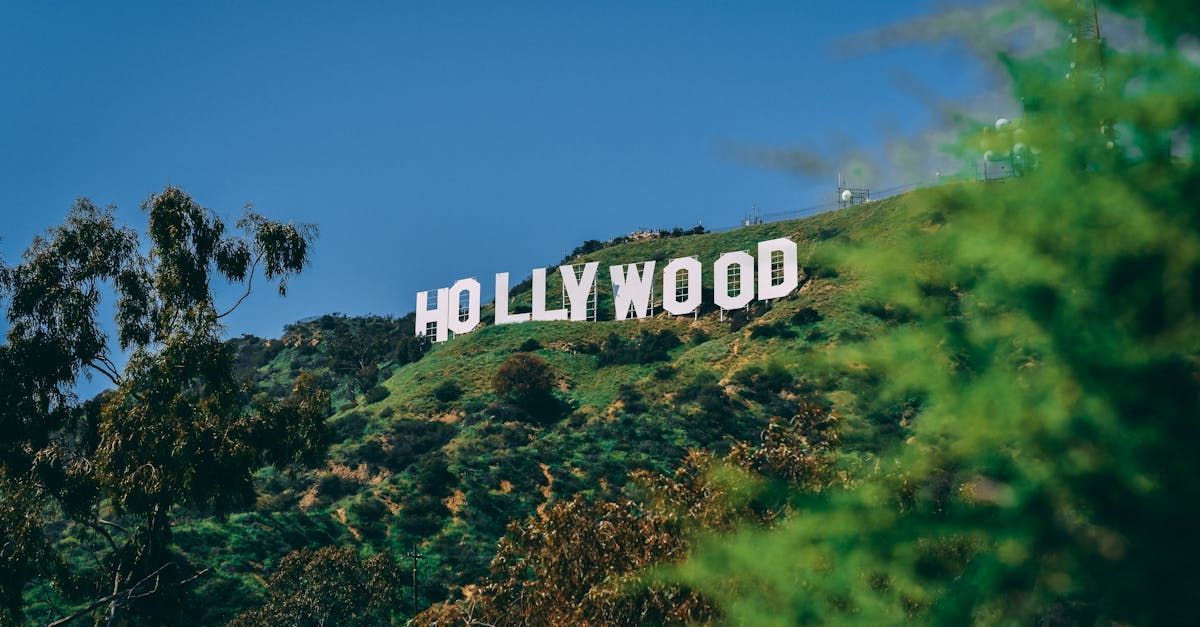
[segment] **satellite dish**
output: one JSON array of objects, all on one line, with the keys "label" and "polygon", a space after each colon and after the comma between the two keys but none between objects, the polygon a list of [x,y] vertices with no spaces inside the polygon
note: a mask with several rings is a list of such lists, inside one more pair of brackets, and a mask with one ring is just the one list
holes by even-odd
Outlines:
[{"label": "satellite dish", "polygon": [[853,197],[853,193],[848,189],[842,191],[840,195],[841,201],[845,202],[849,202]]}]

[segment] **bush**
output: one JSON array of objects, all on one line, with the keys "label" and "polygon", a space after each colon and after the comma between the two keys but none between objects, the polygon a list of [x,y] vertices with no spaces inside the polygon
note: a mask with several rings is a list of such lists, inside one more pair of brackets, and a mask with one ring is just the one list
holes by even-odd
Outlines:
[{"label": "bush", "polygon": [[791,373],[779,362],[771,361],[764,368],[758,365],[747,366],[733,375],[732,380],[735,384],[742,387],[742,397],[761,403],[768,401],[772,397],[795,386],[795,380]]},{"label": "bush", "polygon": [[761,301],[755,301],[744,308],[728,312],[728,316],[731,331],[739,331],[751,322],[755,318],[764,313],[767,309],[767,304]]},{"label": "bush", "polygon": [[404,500],[404,508],[397,520],[396,525],[402,532],[417,537],[426,537],[434,535],[444,527],[446,518],[450,513],[441,499],[424,494],[418,494]]},{"label": "bush", "polygon": [[914,320],[915,316],[910,310],[905,307],[891,304],[871,301],[860,305],[858,309],[862,312],[875,317],[885,322],[896,323],[906,323]]},{"label": "bush", "polygon": [[637,352],[636,347],[632,342],[621,337],[615,333],[610,333],[602,343],[598,356],[598,366],[636,363],[637,359]]},{"label": "bush", "polygon": [[376,497],[368,495],[359,495],[352,502],[349,508],[350,512],[358,521],[366,523],[371,523],[384,521],[388,517],[389,512],[385,504]]},{"label": "bush", "polygon": [[493,389],[497,395],[503,398],[514,400],[534,395],[550,393],[556,385],[557,377],[551,367],[544,359],[528,353],[518,353],[511,356],[501,365],[492,381]]},{"label": "bush", "polygon": [[810,307],[804,307],[796,312],[791,319],[791,324],[795,326],[805,326],[814,324],[823,320],[823,316],[816,310]]},{"label": "bush", "polygon": [[614,333],[610,334],[602,343],[598,357],[598,365],[602,366],[628,364],[645,364],[668,359],[670,350],[683,344],[673,331],[665,329],[657,332],[643,330],[636,341],[626,339]]},{"label": "bush", "polygon": [[788,339],[792,339],[797,337],[797,333],[787,324],[779,322],[768,324],[762,324],[752,327],[750,331],[750,338],[757,339],[767,339],[777,337]]},{"label": "bush", "polygon": [[502,400],[525,411],[532,417],[545,420],[558,419],[564,412],[567,406],[553,394],[558,378],[551,367],[544,359],[529,353],[518,353],[509,357],[500,367],[493,379],[493,390]]},{"label": "bush", "polygon": [[329,425],[332,429],[332,441],[336,443],[357,438],[361,436],[367,424],[367,418],[363,414],[356,412],[344,415],[343,417]]},{"label": "bush", "polygon": [[634,385],[628,383],[624,383],[620,385],[617,398],[622,404],[625,412],[629,414],[638,414],[646,412],[649,408],[644,396]]},{"label": "bush", "polygon": [[734,408],[715,374],[707,371],[701,371],[685,386],[678,392],[677,399],[682,402],[696,402],[704,412],[716,415],[726,415]]},{"label": "bush", "polygon": [[396,422],[384,437],[388,454],[386,461],[387,467],[397,473],[415,463],[419,463],[429,454],[444,446],[453,438],[457,431],[454,426],[434,421],[412,420],[402,420]]},{"label": "bush", "polygon": [[456,381],[448,380],[443,382],[433,389],[433,397],[440,402],[445,403],[452,402],[461,398],[463,391],[460,385]]},{"label": "bush", "polygon": [[678,336],[671,330],[664,329],[656,333],[642,331],[639,341],[638,362],[643,364],[669,359],[669,351],[683,344]]},{"label": "bush", "polygon": [[528,338],[516,349],[520,352],[532,352],[543,348],[542,344],[536,338]]},{"label": "bush", "polygon": [[317,493],[324,498],[334,501],[354,492],[357,487],[357,483],[343,478],[330,472],[324,472],[319,475],[316,482]]},{"label": "bush", "polygon": [[380,385],[376,385],[367,390],[364,396],[364,404],[373,404],[382,401],[390,395],[390,390]]}]

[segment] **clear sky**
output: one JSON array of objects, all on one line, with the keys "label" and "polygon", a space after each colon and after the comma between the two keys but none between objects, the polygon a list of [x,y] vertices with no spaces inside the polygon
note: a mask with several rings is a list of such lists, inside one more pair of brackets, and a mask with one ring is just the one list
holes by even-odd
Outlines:
[{"label": "clear sky", "polygon": [[[645,227],[734,225],[755,204],[765,212],[801,208],[832,196],[834,178],[801,178],[733,159],[723,145],[798,146],[833,156],[849,144],[882,157],[885,140],[930,126],[932,112],[895,79],[903,73],[951,100],[984,89],[983,73],[949,46],[905,46],[854,58],[836,54],[834,44],[851,35],[913,18],[934,7],[924,1],[844,0],[833,2],[277,2],[4,2],[0,9],[0,255],[12,264],[35,234],[60,221],[76,196],[118,206],[125,221],[144,227],[138,204],[150,193],[175,184],[232,221],[248,201],[269,217],[317,223],[322,231],[311,267],[283,300],[263,288],[228,322],[229,332],[276,336],[289,321],[327,312],[403,314],[413,309],[414,292],[477,275],[486,286],[497,270],[524,277],[532,267],[552,263],[585,238],[602,239]],[[878,187],[899,182],[893,175],[864,183]]]}]

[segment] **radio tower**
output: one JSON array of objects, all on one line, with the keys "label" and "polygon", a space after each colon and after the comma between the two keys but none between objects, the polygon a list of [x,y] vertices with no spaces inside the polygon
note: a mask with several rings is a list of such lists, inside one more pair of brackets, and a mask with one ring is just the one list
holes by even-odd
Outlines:
[{"label": "radio tower", "polygon": [[1103,90],[1105,85],[1104,70],[1103,40],[1099,20],[1096,0],[1077,0],[1072,14],[1068,19],[1068,24],[1071,28],[1070,40],[1072,47],[1072,59],[1069,77],[1077,79],[1091,79],[1098,90]]},{"label": "radio tower", "polygon": [[[1072,47],[1070,69],[1068,79],[1076,81],[1087,81],[1092,89],[1102,93],[1106,86],[1104,55],[1105,45],[1101,30],[1096,0],[1076,0],[1072,13],[1068,18],[1068,24],[1071,29],[1070,42]],[[1118,141],[1113,119],[1105,117],[1100,120],[1100,133],[1107,148],[1112,149]]]}]

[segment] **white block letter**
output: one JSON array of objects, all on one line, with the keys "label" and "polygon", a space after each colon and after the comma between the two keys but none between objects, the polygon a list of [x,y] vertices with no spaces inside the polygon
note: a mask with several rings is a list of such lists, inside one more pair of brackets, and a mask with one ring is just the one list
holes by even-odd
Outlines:
[{"label": "white block letter", "polygon": [[[714,264],[714,302],[721,308],[725,310],[739,309],[748,305],[754,295],[754,257],[743,251],[723,253]],[[736,295],[730,295],[730,270],[733,266],[737,268],[736,272],[738,291]]]},{"label": "white block letter", "polygon": [[[702,296],[700,287],[702,283],[701,277],[702,269],[700,261],[694,257],[673,259],[665,266],[663,272],[663,285],[662,290],[664,310],[674,315],[685,315],[693,313],[700,305]],[[686,299],[681,302],[677,300],[678,273],[686,272],[685,285]]]},{"label": "white block letter", "polygon": [[448,288],[441,288],[436,291],[436,308],[429,309],[429,291],[418,292],[416,297],[415,332],[419,334],[428,334],[429,325],[434,323],[436,331],[430,341],[443,342],[448,339]]},{"label": "white block letter", "polygon": [[[785,297],[798,287],[797,243],[785,237],[758,243],[758,300],[767,300]],[[776,256],[781,258],[778,264],[775,260]]]},{"label": "white block letter", "polygon": [[648,316],[653,286],[654,261],[647,261],[642,264],[644,269],[640,275],[636,264],[630,264],[626,266],[610,266],[610,274],[614,290],[615,312],[615,320],[627,320],[630,307],[633,306],[635,318],[644,318]]},{"label": "white block letter", "polygon": [[497,325],[518,323],[529,321],[530,317],[529,313],[513,314],[509,314],[509,275],[506,273],[496,273],[495,308],[495,322]]},{"label": "white block letter", "polygon": [[587,302],[593,289],[598,268],[600,262],[588,262],[585,266],[581,277],[576,277],[573,266],[560,266],[559,269],[570,304],[570,321],[587,321]]},{"label": "white block letter", "polygon": [[532,319],[536,321],[551,321],[566,320],[568,316],[568,311],[564,308],[546,311],[546,268],[535,268],[532,273]]},{"label": "white block letter", "polygon": [[[459,280],[449,288],[448,301],[456,308],[454,313],[448,316],[449,320],[448,326],[450,330],[457,334],[465,334],[473,330],[480,323],[480,311],[481,287],[478,281],[473,278]],[[467,294],[468,300],[466,315],[468,316],[463,320],[462,313],[461,300],[463,292]]]}]

